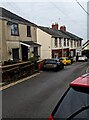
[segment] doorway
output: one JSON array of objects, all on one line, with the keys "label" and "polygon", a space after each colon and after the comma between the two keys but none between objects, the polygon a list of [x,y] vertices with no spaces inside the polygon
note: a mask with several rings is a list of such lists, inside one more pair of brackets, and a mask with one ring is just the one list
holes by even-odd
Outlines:
[{"label": "doorway", "polygon": [[22,51],[22,61],[27,61],[28,59],[28,47],[24,45],[21,45]]},{"label": "doorway", "polygon": [[13,61],[18,61],[19,59],[19,48],[14,48],[13,47],[12,52]]}]

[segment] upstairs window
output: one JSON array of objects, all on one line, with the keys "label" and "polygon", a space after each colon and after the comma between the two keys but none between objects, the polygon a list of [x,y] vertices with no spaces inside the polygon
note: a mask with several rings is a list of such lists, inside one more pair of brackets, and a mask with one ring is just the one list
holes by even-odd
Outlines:
[{"label": "upstairs window", "polygon": [[63,46],[62,45],[62,42],[60,37],[59,39],[59,47]]},{"label": "upstairs window", "polygon": [[76,47],[76,41],[74,41],[74,47]]},{"label": "upstairs window", "polygon": [[69,46],[69,39],[67,39],[67,46]]},{"label": "upstairs window", "polygon": [[55,40],[55,47],[58,47],[58,42],[56,37]]},{"label": "upstairs window", "polygon": [[12,23],[11,28],[11,35],[13,35],[18,36],[19,34],[18,24],[14,23]]},{"label": "upstairs window", "polygon": [[77,41],[77,47],[79,47],[79,41]]},{"label": "upstairs window", "polygon": [[66,46],[66,38],[64,38],[64,46]]},{"label": "upstairs window", "polygon": [[73,48],[73,41],[71,39],[71,48]]},{"label": "upstairs window", "polygon": [[80,48],[82,45],[82,41],[80,39]]},{"label": "upstairs window", "polygon": [[27,26],[27,37],[31,37],[31,27],[29,26]]}]

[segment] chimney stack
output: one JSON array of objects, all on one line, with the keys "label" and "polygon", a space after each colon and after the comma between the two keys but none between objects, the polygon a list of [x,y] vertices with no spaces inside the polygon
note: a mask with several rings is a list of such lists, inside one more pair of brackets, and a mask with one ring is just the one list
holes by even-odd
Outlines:
[{"label": "chimney stack", "polygon": [[54,23],[56,24],[52,24],[52,29],[57,29],[58,31],[58,23]]},{"label": "chimney stack", "polygon": [[60,29],[62,31],[66,31],[66,27],[65,26],[61,26]]}]

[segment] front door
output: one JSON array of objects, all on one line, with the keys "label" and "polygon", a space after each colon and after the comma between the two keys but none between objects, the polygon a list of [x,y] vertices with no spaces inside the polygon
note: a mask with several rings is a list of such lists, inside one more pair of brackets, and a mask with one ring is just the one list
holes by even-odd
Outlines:
[{"label": "front door", "polygon": [[14,61],[18,61],[19,59],[19,48],[13,48],[12,51],[12,56]]},{"label": "front door", "polygon": [[28,59],[28,47],[23,45],[21,45],[22,51],[22,61],[27,61]]}]

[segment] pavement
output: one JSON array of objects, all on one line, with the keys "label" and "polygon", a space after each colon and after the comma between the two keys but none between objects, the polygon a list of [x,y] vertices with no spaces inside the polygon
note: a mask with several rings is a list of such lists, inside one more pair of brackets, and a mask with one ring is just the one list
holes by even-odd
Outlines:
[{"label": "pavement", "polygon": [[[17,84],[25,81],[38,75],[43,71],[37,72],[37,71],[32,75],[22,79],[20,79],[14,82],[13,81],[11,82],[0,82],[0,90],[1,90],[5,89],[9,87]],[[86,69],[86,73],[89,73],[89,65]],[[77,63],[79,62],[76,62],[72,64],[73,66]]]},{"label": "pavement", "polygon": [[6,83],[7,82],[0,83],[0,91],[1,91],[15,85],[28,80],[34,77],[35,77],[41,73],[42,72],[37,72],[39,73],[36,73],[32,75],[22,79],[20,79],[14,82],[8,82]]}]

